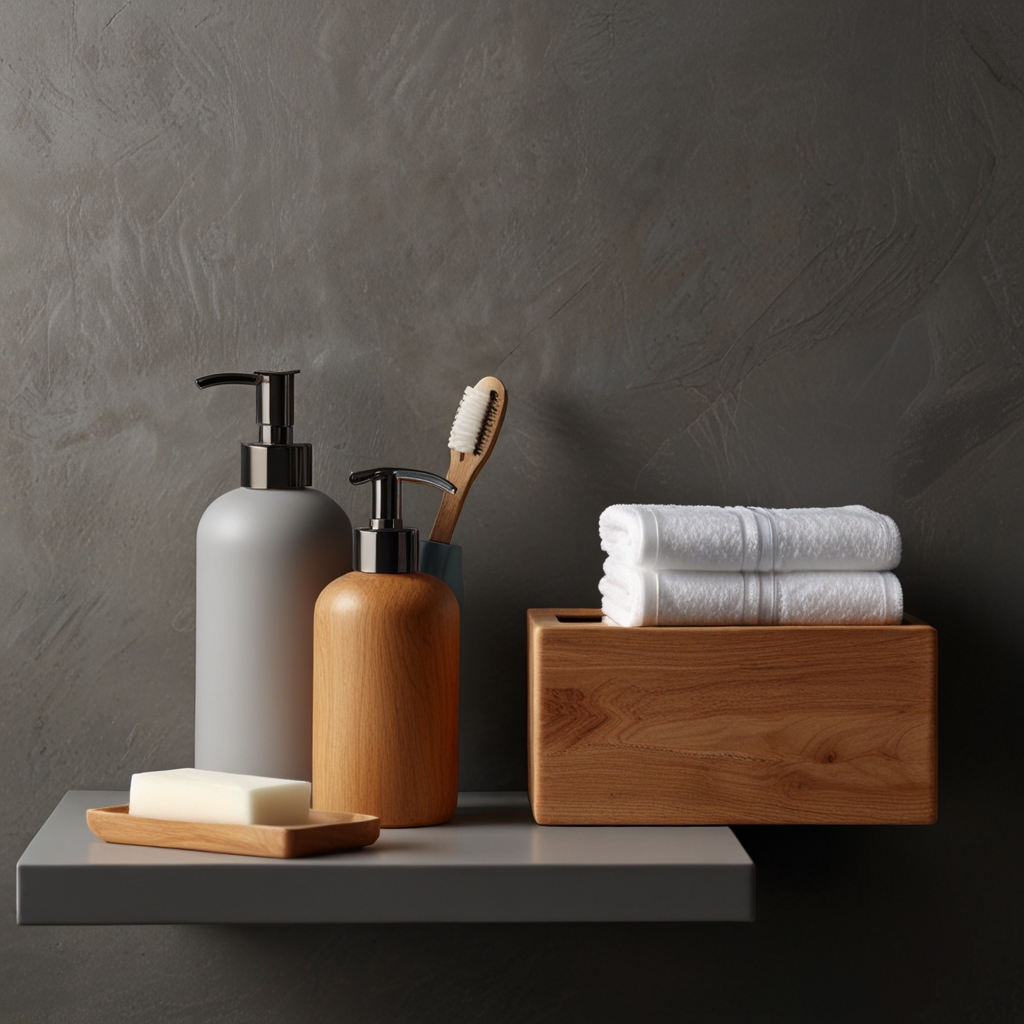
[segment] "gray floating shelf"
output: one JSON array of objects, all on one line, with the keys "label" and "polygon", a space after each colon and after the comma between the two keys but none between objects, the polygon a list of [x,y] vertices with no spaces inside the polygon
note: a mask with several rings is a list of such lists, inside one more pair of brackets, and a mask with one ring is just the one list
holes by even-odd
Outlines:
[{"label": "gray floating shelf", "polygon": [[525,793],[468,793],[460,795],[459,812],[449,824],[427,828],[383,831],[373,847],[312,858],[284,860],[107,844],[94,837],[86,825],[86,808],[127,803],[127,792],[69,791],[29,845],[17,864],[18,923],[28,924],[450,922],[665,921],[751,921],[754,916],[754,865],[728,827],[583,827],[539,826],[533,822]]}]

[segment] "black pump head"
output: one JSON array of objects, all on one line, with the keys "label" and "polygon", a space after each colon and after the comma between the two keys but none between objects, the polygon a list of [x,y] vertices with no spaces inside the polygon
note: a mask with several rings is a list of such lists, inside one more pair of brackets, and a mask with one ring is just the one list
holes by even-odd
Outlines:
[{"label": "black pump head", "polygon": [[223,384],[256,385],[256,419],[259,426],[259,441],[242,443],[242,486],[262,489],[285,489],[311,486],[311,445],[293,443],[294,403],[294,377],[299,371],[257,371],[251,374],[235,373],[212,374],[195,379],[200,389]]},{"label": "black pump head", "polygon": [[432,485],[454,495],[458,489],[447,480],[434,474],[422,471],[384,467],[351,473],[349,479],[353,485],[373,481],[370,528],[355,530],[354,569],[365,572],[390,573],[415,572],[418,568],[418,530],[402,528],[402,481]]}]

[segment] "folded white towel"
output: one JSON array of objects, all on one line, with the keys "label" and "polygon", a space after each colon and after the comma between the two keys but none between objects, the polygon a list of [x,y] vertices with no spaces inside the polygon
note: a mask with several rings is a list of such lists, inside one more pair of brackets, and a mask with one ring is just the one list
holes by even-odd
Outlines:
[{"label": "folded white towel", "polygon": [[631,567],[607,560],[600,585],[603,615],[620,626],[899,624],[903,616],[902,589],[896,577],[890,572],[803,572],[786,574],[663,570],[659,572]]},{"label": "folded white towel", "polygon": [[732,507],[663,505],[612,505],[601,514],[599,526],[602,549],[617,562],[653,570],[780,572],[836,570],[875,571],[894,569],[900,561],[901,545],[899,530],[891,518],[858,505],[835,508],[775,509]]}]

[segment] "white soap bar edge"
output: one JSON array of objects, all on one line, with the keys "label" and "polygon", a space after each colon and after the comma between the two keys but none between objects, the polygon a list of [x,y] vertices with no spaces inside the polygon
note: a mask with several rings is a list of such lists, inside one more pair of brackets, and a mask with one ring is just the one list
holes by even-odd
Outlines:
[{"label": "white soap bar edge", "polygon": [[186,768],[132,774],[129,798],[129,815],[166,820],[219,824],[297,825],[308,823],[311,783],[299,780],[286,780]]}]

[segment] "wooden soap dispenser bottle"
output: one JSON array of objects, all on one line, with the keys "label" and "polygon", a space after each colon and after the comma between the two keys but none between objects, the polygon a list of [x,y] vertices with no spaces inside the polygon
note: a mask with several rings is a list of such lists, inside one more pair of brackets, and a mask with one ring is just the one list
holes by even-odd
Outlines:
[{"label": "wooden soap dispenser bottle", "polygon": [[454,494],[457,488],[437,475],[413,470],[380,468],[350,474],[351,484],[372,483],[372,515],[369,528],[354,531],[353,571],[335,580],[320,593],[314,612],[313,746],[312,796],[314,810],[375,814],[384,828],[432,825],[449,820],[456,811],[458,785],[459,605],[451,590],[437,578],[418,572],[418,530],[402,527],[402,481],[425,483]]}]

